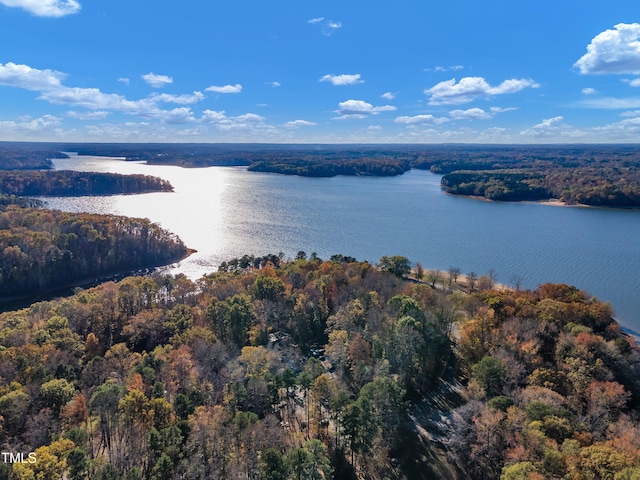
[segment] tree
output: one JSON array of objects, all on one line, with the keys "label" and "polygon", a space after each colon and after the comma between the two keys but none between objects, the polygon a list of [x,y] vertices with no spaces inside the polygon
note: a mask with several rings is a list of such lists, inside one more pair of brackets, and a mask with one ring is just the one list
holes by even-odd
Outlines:
[{"label": "tree", "polygon": [[423,279],[424,275],[424,269],[421,263],[420,262],[416,262],[415,274],[416,280],[417,278],[420,282]]},{"label": "tree", "polygon": [[41,396],[45,405],[50,407],[57,413],[60,411],[61,407],[71,400],[75,395],[75,388],[66,379],[53,379],[41,385]]},{"label": "tree", "polygon": [[281,452],[274,448],[268,448],[259,453],[259,465],[261,476],[260,478],[264,480],[286,480],[289,472],[285,459]]},{"label": "tree", "polygon": [[507,369],[504,361],[498,358],[489,356],[485,356],[476,364],[472,368],[472,379],[476,380],[483,388],[488,398],[490,398],[501,394],[507,373]]},{"label": "tree", "polygon": [[391,273],[396,276],[400,278],[404,278],[410,273],[411,269],[411,264],[408,258],[403,256],[384,256],[380,258],[379,264],[379,268],[383,271]]},{"label": "tree", "polygon": [[461,269],[460,268],[451,266],[450,268],[449,266],[448,272],[449,276],[454,283],[457,283],[458,277],[459,277],[461,273]]}]

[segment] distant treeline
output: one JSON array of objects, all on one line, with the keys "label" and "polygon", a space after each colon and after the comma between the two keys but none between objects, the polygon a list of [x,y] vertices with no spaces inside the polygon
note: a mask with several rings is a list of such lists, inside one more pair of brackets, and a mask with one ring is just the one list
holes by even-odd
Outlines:
[{"label": "distant treeline", "polygon": [[443,175],[442,186],[448,193],[480,196],[488,199],[508,201],[558,199],[568,204],[584,204],[598,206],[631,207],[640,206],[640,147],[636,145],[560,145],[556,146],[434,145],[313,145],[231,144],[38,144],[39,150],[56,149],[60,152],[71,151],[85,154],[123,157],[129,160],[142,160],[152,164],[168,164],[189,167],[218,166],[247,166],[249,170],[303,176],[368,175],[381,176],[400,175],[413,168],[424,169]]},{"label": "distant treeline", "polygon": [[109,274],[164,264],[180,259],[187,254],[187,249],[178,237],[146,219],[83,213],[78,214],[45,209],[23,208],[16,205],[0,206],[0,296],[26,295],[84,280]]},{"label": "distant treeline", "polygon": [[15,170],[13,171],[0,171],[0,192],[7,195],[30,196],[67,196],[90,195],[105,195],[139,193],[154,191],[173,191],[172,186],[168,181],[152,176],[138,174],[126,175],[111,173],[84,172],[56,170]]},{"label": "distant treeline", "polygon": [[47,169],[52,168],[51,158],[66,158],[67,155],[53,148],[49,149],[48,146],[39,144],[8,143],[0,142],[0,170],[43,169]]}]

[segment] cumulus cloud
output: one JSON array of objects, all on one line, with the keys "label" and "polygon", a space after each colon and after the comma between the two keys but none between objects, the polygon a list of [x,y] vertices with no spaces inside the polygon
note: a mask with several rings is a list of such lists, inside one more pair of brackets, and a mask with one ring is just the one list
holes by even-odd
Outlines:
[{"label": "cumulus cloud", "polygon": [[425,89],[424,93],[430,96],[429,104],[434,105],[467,103],[481,96],[488,96],[515,93],[529,87],[534,89],[540,85],[530,79],[509,79],[496,86],[492,86],[482,77],[463,77],[458,83],[455,78],[445,81],[439,83],[429,89]]},{"label": "cumulus cloud", "polygon": [[481,120],[493,118],[496,114],[514,110],[516,109],[512,107],[503,108],[497,107],[493,107],[486,111],[478,107],[464,110],[460,109],[455,110],[448,112],[452,119],[459,120]]},{"label": "cumulus cloud", "polygon": [[312,24],[316,24],[322,22],[324,19],[324,17],[316,17],[318,18],[313,18],[309,20],[308,19],[308,23]]},{"label": "cumulus cloud", "polygon": [[160,88],[168,84],[174,83],[171,77],[164,75],[159,75],[151,72],[142,76],[143,80],[151,86],[155,88]]},{"label": "cumulus cloud", "polygon": [[597,90],[593,88],[588,87],[582,89],[582,93],[585,95],[593,95],[597,93]]},{"label": "cumulus cloud", "polygon": [[273,81],[269,82],[265,82],[265,84],[269,85],[275,88],[281,86],[281,83],[277,81]]},{"label": "cumulus cloud", "polygon": [[101,120],[107,117],[110,113],[106,111],[96,111],[84,112],[70,111],[66,113],[69,117],[81,120]]},{"label": "cumulus cloud", "polygon": [[634,79],[629,82],[629,85],[633,87],[640,87],[640,78],[636,78],[638,79]]},{"label": "cumulus cloud", "polygon": [[543,121],[538,124],[535,125],[531,128],[538,129],[547,129],[551,127],[556,127],[563,123],[565,117],[561,116],[557,116],[548,119],[544,119]]},{"label": "cumulus cloud", "polygon": [[264,117],[256,114],[251,113],[235,116],[227,116],[225,111],[221,111],[205,110],[201,118],[201,122],[207,124],[214,126],[219,130],[224,131],[250,131],[273,132],[273,127],[267,124]]},{"label": "cumulus cloud", "polygon": [[206,87],[205,91],[226,94],[236,94],[241,92],[243,88],[241,84],[234,84],[236,85],[214,86]]},{"label": "cumulus cloud", "polygon": [[0,136],[10,138],[14,140],[38,141],[49,140],[53,137],[63,138],[67,132],[61,129],[62,122],[59,118],[51,115],[44,115],[35,119],[27,118],[21,119],[18,121],[0,121]]},{"label": "cumulus cloud", "polygon": [[463,119],[468,120],[489,119],[493,117],[493,114],[484,110],[480,108],[472,108],[465,110],[461,110],[461,109],[450,111],[449,114],[452,118],[458,120]]},{"label": "cumulus cloud", "polygon": [[375,115],[381,112],[397,110],[395,106],[388,105],[380,106],[374,106],[367,102],[360,100],[353,100],[351,99],[338,104],[339,109],[335,112],[339,114],[338,119],[346,119],[353,118],[357,119],[366,118],[372,115]]},{"label": "cumulus cloud", "polygon": [[449,120],[445,118],[439,118],[434,116],[430,114],[420,114],[422,115],[408,116],[401,116],[397,117],[394,121],[396,123],[408,125],[423,124],[437,125],[444,123]]},{"label": "cumulus cloud", "polygon": [[197,121],[193,113],[189,107],[180,107],[170,110],[164,110],[159,113],[158,117],[163,123],[172,124],[182,124],[189,123]]},{"label": "cumulus cloud", "polygon": [[151,96],[150,98],[155,101],[159,102],[181,104],[193,104],[205,99],[205,95],[200,92],[196,91],[191,94],[183,94],[179,95],[167,94],[156,94]]},{"label": "cumulus cloud", "polygon": [[347,85],[352,85],[365,82],[361,78],[361,74],[349,74],[331,75],[327,74],[320,78],[319,82],[329,82],[334,85],[338,86]]},{"label": "cumulus cloud", "polygon": [[284,124],[287,127],[312,126],[318,125],[314,122],[303,120],[298,119],[298,120],[291,121]]},{"label": "cumulus cloud", "polygon": [[130,79],[126,77],[121,77],[117,79],[117,81],[126,85],[129,85],[130,83]]},{"label": "cumulus cloud", "polygon": [[388,100],[393,100],[397,95],[396,93],[390,92],[385,92],[385,93],[381,95],[381,98]]},{"label": "cumulus cloud", "polygon": [[57,71],[36,69],[26,65],[19,65],[12,63],[0,66],[0,85],[6,85],[39,92],[38,99],[47,101],[53,104],[87,108],[90,112],[80,112],[71,111],[68,115],[73,118],[90,120],[104,118],[108,112],[117,111],[147,118],[156,118],[174,123],[178,121],[191,121],[189,112],[185,109],[164,110],[158,107],[161,103],[171,103],[182,105],[197,103],[206,97],[200,92],[180,95],[162,94],[155,94],[139,100],[130,100],[119,94],[105,93],[96,88],[70,87],[63,85],[62,81],[67,75]]},{"label": "cumulus cloud", "polygon": [[640,23],[627,24],[621,23],[614,26],[614,29],[609,29],[595,36],[587,47],[587,53],[580,58],[574,65],[583,74],[640,74]]},{"label": "cumulus cloud", "polygon": [[80,4],[75,0],[0,0],[0,3],[8,7],[18,7],[23,9],[36,16],[45,17],[61,17],[79,12],[81,8]]},{"label": "cumulus cloud", "polygon": [[61,87],[61,81],[67,76],[63,73],[47,69],[43,70],[36,69],[26,65],[9,62],[4,65],[0,64],[0,85],[12,86],[35,91],[55,89]]}]

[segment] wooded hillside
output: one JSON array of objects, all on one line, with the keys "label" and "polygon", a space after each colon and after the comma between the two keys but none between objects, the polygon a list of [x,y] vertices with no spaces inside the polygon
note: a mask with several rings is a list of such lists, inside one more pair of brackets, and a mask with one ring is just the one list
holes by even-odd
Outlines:
[{"label": "wooded hillside", "polygon": [[1,465],[4,474],[14,478],[133,479],[223,478],[306,479],[329,478],[453,478],[514,479],[519,478],[620,479],[640,476],[640,351],[611,318],[611,307],[570,286],[548,284],[531,291],[495,290],[493,274],[470,283],[453,268],[450,277],[428,273],[429,284],[405,279],[410,262],[402,256],[384,257],[378,267],[340,255],[325,261],[300,251],[295,261],[273,255],[229,260],[220,271],[195,283],[184,277],[129,277],[117,283],[109,282],[67,298],[0,315],[0,445],[3,450],[34,451],[43,462]]}]

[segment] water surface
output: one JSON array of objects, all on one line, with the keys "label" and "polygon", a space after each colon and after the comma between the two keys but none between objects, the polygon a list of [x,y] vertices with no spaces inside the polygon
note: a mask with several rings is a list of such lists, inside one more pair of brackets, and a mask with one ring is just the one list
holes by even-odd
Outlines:
[{"label": "water surface", "polygon": [[284,252],[289,257],[298,251],[315,252],[324,259],[338,252],[375,263],[383,255],[403,255],[430,268],[445,270],[452,266],[482,274],[494,268],[500,282],[509,284],[513,274],[522,277],[527,288],[545,282],[560,282],[572,284],[612,303],[619,319],[625,326],[640,332],[640,210],[561,207],[532,203],[487,202],[444,194],[440,188],[440,176],[426,171],[413,170],[399,177],[357,177],[309,178],[246,171],[245,167],[214,167],[195,169],[167,166],[155,166],[98,157],[77,156],[53,161],[58,169],[150,174],[169,180],[176,192],[106,197],[46,198],[51,208],[146,217],[179,235],[188,246],[199,251],[170,270],[196,278],[215,269],[220,262],[236,256]]}]

